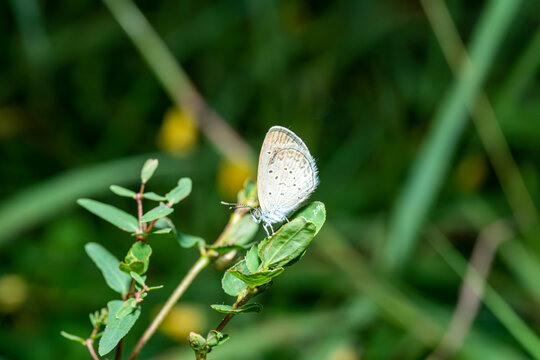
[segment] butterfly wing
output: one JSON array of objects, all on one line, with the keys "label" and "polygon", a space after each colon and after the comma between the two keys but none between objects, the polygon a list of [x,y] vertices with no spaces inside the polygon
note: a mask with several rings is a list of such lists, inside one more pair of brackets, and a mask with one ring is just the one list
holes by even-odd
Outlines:
[{"label": "butterfly wing", "polygon": [[307,147],[299,137],[288,129],[279,126],[275,126],[270,129],[265,138],[260,154],[258,172],[258,194],[260,207],[263,212],[276,211],[285,216],[296,208],[309,197],[318,185],[318,180],[316,164]]}]

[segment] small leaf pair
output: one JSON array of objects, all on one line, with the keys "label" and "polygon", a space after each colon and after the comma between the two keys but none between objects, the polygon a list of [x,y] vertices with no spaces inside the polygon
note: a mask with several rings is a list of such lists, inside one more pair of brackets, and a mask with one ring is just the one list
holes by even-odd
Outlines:
[{"label": "small leaf pair", "polygon": [[122,271],[128,274],[132,272],[141,275],[145,273],[148,269],[149,263],[149,259],[152,253],[151,247],[147,244],[141,241],[138,241],[133,244],[125,258],[123,262],[120,263],[119,268]]},{"label": "small leaf pair", "polygon": [[229,336],[225,335],[220,332],[215,330],[211,330],[208,335],[206,339],[201,335],[194,332],[191,332],[188,337],[188,341],[191,347],[196,355],[196,359],[206,359],[206,355],[215,347],[221,345],[229,340]]}]

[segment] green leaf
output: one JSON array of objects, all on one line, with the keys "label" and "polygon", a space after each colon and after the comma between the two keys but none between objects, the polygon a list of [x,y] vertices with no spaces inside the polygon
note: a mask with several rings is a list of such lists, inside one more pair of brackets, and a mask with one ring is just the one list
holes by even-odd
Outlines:
[{"label": "green leaf", "polygon": [[314,223],[308,221],[303,217],[298,217],[281,227],[274,235],[260,243],[258,247],[258,253],[264,269],[271,269],[287,265],[293,261],[304,252],[307,247],[314,237],[316,232],[316,227]]},{"label": "green leaf", "polygon": [[206,341],[207,345],[212,348],[220,345],[224,343],[229,340],[229,336],[222,333],[216,330],[211,330],[208,335]]},{"label": "green leaf", "polygon": [[261,262],[260,261],[258,254],[258,250],[256,245],[255,245],[251,247],[251,248],[246,254],[245,258],[246,260],[246,265],[250,273],[255,273],[257,270]]},{"label": "green leaf", "polygon": [[136,193],[133,191],[123,187],[116,185],[111,185],[109,188],[113,193],[119,196],[125,197],[134,198],[136,197]]},{"label": "green leaf", "polygon": [[170,192],[166,194],[166,197],[169,202],[173,204],[177,204],[184,199],[189,195],[192,189],[192,179],[184,177],[186,178],[181,178],[178,182],[177,186],[170,191]]},{"label": "green leaf", "polygon": [[81,338],[81,337],[68,333],[64,331],[61,331],[60,334],[65,338],[73,341],[78,342],[84,345],[85,339]]},{"label": "green leaf", "polygon": [[115,315],[116,319],[121,319],[129,315],[134,312],[138,305],[136,299],[134,298],[129,298],[128,300],[124,301],[122,305],[118,311]]},{"label": "green leaf", "polygon": [[160,229],[152,232],[151,234],[158,235],[166,234],[170,234],[172,230],[171,228],[163,228],[165,229]]},{"label": "green leaf", "polygon": [[136,307],[135,311],[121,319],[117,319],[116,316],[119,310],[123,305],[123,301],[119,300],[114,300],[107,303],[108,304],[109,315],[107,325],[99,343],[98,351],[101,356],[105,355],[115,348],[118,343],[130,330],[138,318],[141,312],[140,307]]},{"label": "green leaf", "polygon": [[316,227],[315,236],[319,232],[325,222],[326,216],[325,204],[319,201],[316,201],[309,204],[302,208],[297,212],[295,213],[294,218],[300,217],[304,217],[308,221],[314,223]]},{"label": "green leaf", "polygon": [[135,232],[139,231],[139,227],[137,219],[133,216],[113,206],[89,199],[78,199],[77,203],[92,213],[116,226],[125,231],[131,232]]},{"label": "green leaf", "polygon": [[172,213],[175,210],[173,209],[163,205],[154,208],[149,211],[142,216],[141,219],[142,222],[148,222],[161,218],[165,217]]},{"label": "green leaf", "polygon": [[202,350],[206,347],[207,343],[205,338],[199,334],[194,332],[190,332],[188,339],[190,346],[196,353]]},{"label": "green leaf", "polygon": [[[225,292],[226,293],[231,296],[236,296],[243,291],[247,289],[247,285],[242,281],[229,273],[230,272],[225,272],[222,281],[222,287]],[[249,271],[247,270],[245,259],[236,264],[231,267],[230,270],[237,270],[245,272]]]},{"label": "green leaf", "polygon": [[122,271],[128,274],[132,271],[140,275],[144,274],[147,271],[149,263],[149,259],[152,253],[151,247],[147,244],[140,241],[138,241],[133,244],[125,258],[123,262],[120,263],[119,268]]},{"label": "green leaf", "polygon": [[211,305],[211,308],[219,312],[223,313],[232,314],[236,314],[252,312],[260,312],[262,309],[262,305],[257,303],[252,303],[250,304],[246,304],[238,308],[235,308],[231,306],[225,305]]},{"label": "green leaf", "polygon": [[145,280],[138,274],[132,271],[131,270],[130,275],[141,287],[144,287],[145,285]]},{"label": "green leaf", "polygon": [[263,285],[268,283],[275,277],[281,274],[284,270],[284,268],[280,267],[275,269],[259,271],[254,273],[245,273],[239,270],[230,269],[226,271],[251,287],[255,287]]},{"label": "green leaf", "polygon": [[146,192],[148,193],[143,193],[143,198],[154,201],[165,201],[167,200],[166,197],[157,194],[153,192]]},{"label": "green leaf", "polygon": [[152,177],[159,164],[157,159],[148,159],[143,166],[143,167],[141,171],[141,179],[142,183],[146,184],[148,180]]},{"label": "green leaf", "polygon": [[243,245],[247,244],[251,242],[258,231],[259,225],[252,220],[250,216],[243,216],[241,220],[236,224],[234,226],[230,234],[228,234],[228,244]]},{"label": "green leaf", "polygon": [[186,248],[190,248],[196,246],[200,247],[204,247],[205,245],[205,240],[202,238],[196,236],[185,234],[183,234],[179,232],[177,232],[177,238],[179,243],[181,247]]},{"label": "green leaf", "polygon": [[92,313],[89,314],[90,321],[94,327],[99,327],[104,324],[106,324],[108,313],[108,312],[107,308],[102,308],[101,311],[96,311]]},{"label": "green leaf", "polygon": [[85,245],[85,251],[101,271],[108,286],[115,291],[121,294],[128,294],[131,279],[128,275],[119,270],[120,261],[103,247],[99,244],[90,242]]},{"label": "green leaf", "polygon": [[247,247],[243,245],[234,245],[216,246],[206,245],[206,248],[209,249],[213,250],[220,254],[223,254],[233,250],[245,250],[249,247]]}]

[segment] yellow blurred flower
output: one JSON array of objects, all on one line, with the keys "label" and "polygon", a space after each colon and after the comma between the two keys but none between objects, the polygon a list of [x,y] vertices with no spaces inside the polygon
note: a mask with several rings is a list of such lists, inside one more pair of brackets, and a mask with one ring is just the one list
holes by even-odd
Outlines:
[{"label": "yellow blurred flower", "polygon": [[359,360],[360,356],[355,348],[350,345],[343,345],[338,347],[329,355],[329,360]]},{"label": "yellow blurred flower", "polygon": [[219,168],[217,176],[217,183],[219,192],[224,199],[232,200],[236,198],[238,191],[241,190],[247,178],[254,178],[255,174],[255,170],[251,164],[246,162],[241,164],[225,161]]},{"label": "yellow blurred flower", "polygon": [[485,156],[482,154],[477,153],[468,155],[457,165],[456,176],[457,184],[460,189],[465,192],[473,192],[480,188],[484,183],[487,176],[488,168],[487,162]]},{"label": "yellow blurred flower", "polygon": [[160,331],[171,339],[175,341],[183,343],[187,342],[187,337],[191,331],[200,332],[204,330],[207,326],[207,319],[204,312],[201,307],[195,304],[190,304],[182,303],[184,304],[179,304],[173,307],[159,328]]},{"label": "yellow blurred flower", "polygon": [[19,309],[20,307],[26,299],[28,294],[28,287],[26,282],[22,276],[15,274],[7,274],[0,277],[0,312],[5,313],[12,313]]},{"label": "yellow blurred flower", "polygon": [[163,150],[170,153],[181,155],[189,152],[196,145],[198,138],[198,130],[196,122],[192,115],[187,112],[183,111],[176,107],[169,108],[164,116],[163,122],[158,134],[158,146]]}]

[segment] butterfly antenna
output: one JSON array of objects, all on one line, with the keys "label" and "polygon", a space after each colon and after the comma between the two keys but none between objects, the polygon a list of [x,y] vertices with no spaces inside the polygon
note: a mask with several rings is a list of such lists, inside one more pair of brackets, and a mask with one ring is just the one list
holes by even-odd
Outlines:
[{"label": "butterfly antenna", "polygon": [[232,203],[228,203],[223,201],[221,201],[221,204],[230,206],[229,209],[243,208],[248,207],[254,210],[255,210],[255,208],[249,205],[245,204]]}]

